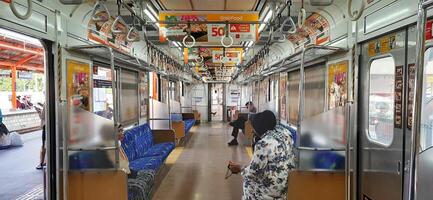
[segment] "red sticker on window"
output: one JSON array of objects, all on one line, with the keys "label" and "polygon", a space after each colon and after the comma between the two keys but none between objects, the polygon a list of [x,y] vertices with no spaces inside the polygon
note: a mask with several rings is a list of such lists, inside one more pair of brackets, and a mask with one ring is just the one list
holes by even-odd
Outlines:
[{"label": "red sticker on window", "polygon": [[427,22],[426,27],[426,34],[425,32],[426,36],[426,40],[430,40],[433,39],[433,35],[432,28],[433,20],[431,20]]}]

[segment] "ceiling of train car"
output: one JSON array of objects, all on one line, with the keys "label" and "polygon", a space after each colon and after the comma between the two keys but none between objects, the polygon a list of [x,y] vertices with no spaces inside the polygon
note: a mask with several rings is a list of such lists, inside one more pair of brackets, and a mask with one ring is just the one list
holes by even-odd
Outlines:
[{"label": "ceiling of train car", "polygon": [[[172,53],[177,51],[176,56],[184,55],[184,47],[179,39],[174,42],[167,41],[163,42],[160,39],[160,30],[161,24],[157,23],[159,18],[159,11],[180,11],[188,14],[188,11],[214,11],[223,13],[244,12],[255,12],[259,13],[259,21],[264,22],[268,22],[266,18],[269,13],[269,7],[271,0],[148,0],[144,10],[148,23],[146,26],[146,36],[148,40]],[[264,26],[262,31],[258,24],[259,32],[256,42],[246,42],[236,43],[231,47],[238,47],[243,49],[238,53],[242,55],[239,62],[228,64],[215,63],[210,55],[209,50],[213,48],[222,48],[221,42],[197,42],[193,49],[189,49],[189,52],[196,52],[195,56],[191,53],[188,57],[188,66],[195,68],[196,72],[203,76],[205,80],[212,81],[227,81],[236,71],[236,66],[241,65],[251,57],[244,56],[246,51],[254,48],[259,48],[265,44],[269,38],[269,26]],[[296,23],[300,8],[304,7],[307,12],[307,16],[322,6],[334,0],[291,0],[292,4],[290,8],[290,15]],[[121,14],[126,23],[132,26],[132,18],[126,9],[120,8]],[[111,13],[117,13],[118,9],[116,4],[116,0],[107,1],[107,6]],[[282,19],[288,16],[287,8],[281,13]],[[130,1],[130,6],[135,7],[134,1]],[[287,3],[287,0],[276,1],[276,2]],[[141,27],[136,27],[141,31]]]},{"label": "ceiling of train car", "polygon": [[260,0],[240,0],[236,1],[224,0],[160,0],[160,5],[166,10],[175,10],[179,11],[182,10],[191,11],[189,10],[198,11],[210,11],[208,10],[217,11],[251,11],[255,10],[256,6]]}]

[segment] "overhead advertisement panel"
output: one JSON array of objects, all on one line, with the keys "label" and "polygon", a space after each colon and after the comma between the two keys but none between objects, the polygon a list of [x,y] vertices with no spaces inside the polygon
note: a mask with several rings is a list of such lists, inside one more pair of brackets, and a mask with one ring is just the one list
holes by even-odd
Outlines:
[{"label": "overhead advertisement panel", "polygon": [[[226,33],[226,24],[212,24],[211,21],[228,21],[229,34],[233,39],[235,44],[245,41],[256,41],[258,37],[258,24],[253,23],[243,24],[230,24],[230,22],[258,22],[259,16],[257,12],[240,12],[236,13],[216,12],[191,11],[185,14],[185,12],[167,11],[162,11],[159,15],[160,21],[181,22],[191,21],[192,22],[210,22],[209,24],[205,23],[190,23],[191,32],[191,36],[193,36],[197,42],[220,42],[222,37],[224,37]],[[181,41],[187,34],[188,24],[168,24],[160,23],[160,41],[164,43],[167,39],[172,40]]]},{"label": "overhead advertisement panel", "polygon": [[184,59],[187,64],[189,60],[195,62],[199,61],[202,59],[201,63],[205,63],[207,65],[220,64],[222,63],[226,65],[224,66],[234,66],[242,61],[243,48],[226,48],[225,51],[225,56],[223,56],[224,50],[223,52],[223,48],[185,48],[184,51]]}]

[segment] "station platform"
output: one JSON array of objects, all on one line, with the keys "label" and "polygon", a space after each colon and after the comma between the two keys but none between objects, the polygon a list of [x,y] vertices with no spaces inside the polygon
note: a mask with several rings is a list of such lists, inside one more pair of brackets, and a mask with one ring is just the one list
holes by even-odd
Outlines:
[{"label": "station platform", "polygon": [[10,200],[43,199],[43,170],[39,170],[35,169],[39,161],[39,157],[41,144],[41,131],[35,131],[21,135],[24,143],[23,147],[16,147],[8,149],[0,150],[0,199]]},{"label": "station platform", "polygon": [[[224,178],[227,170],[228,161],[231,160],[244,165],[248,164],[250,160],[249,151],[250,146],[241,132],[238,139],[241,143],[237,146],[228,146],[227,144],[232,138],[231,134],[232,128],[227,126],[227,123],[217,122],[212,123],[203,123],[193,128],[191,137],[185,147],[181,148],[181,152],[174,153],[174,155],[178,154],[178,158],[176,158],[174,163],[171,163],[172,155],[168,158],[167,163],[169,170],[155,191],[153,198],[155,200],[180,199],[191,199],[189,200],[200,199],[216,200],[225,199],[241,199],[242,193],[242,179],[240,175],[233,175],[227,179]],[[177,147],[175,151],[179,151]]]}]

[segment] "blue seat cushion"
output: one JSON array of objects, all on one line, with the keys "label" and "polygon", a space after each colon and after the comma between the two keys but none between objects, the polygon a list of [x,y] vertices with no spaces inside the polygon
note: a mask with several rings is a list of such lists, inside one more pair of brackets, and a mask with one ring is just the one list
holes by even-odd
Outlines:
[{"label": "blue seat cushion", "polygon": [[189,131],[193,126],[195,124],[195,120],[193,119],[186,119],[185,121],[184,119],[185,129],[185,134],[189,132]]},{"label": "blue seat cushion", "polygon": [[162,156],[151,156],[149,157],[144,157],[131,161],[129,164],[130,169],[138,171],[141,170],[152,170],[156,173],[161,166],[163,162],[163,160]]},{"label": "blue seat cushion", "polygon": [[174,113],[172,113],[170,117],[172,121],[182,121],[182,114],[178,113],[180,114]]},{"label": "blue seat cushion", "polygon": [[145,155],[146,157],[153,156],[162,156],[162,157],[164,161],[175,147],[175,143],[173,142],[166,142],[164,143],[157,144],[153,146],[152,147],[148,152],[147,151]]},{"label": "blue seat cushion", "polygon": [[122,142],[122,146],[129,160],[135,160],[135,159],[144,157],[146,152],[153,146],[153,138],[152,131],[149,126],[148,124],[143,124],[126,131]]}]

